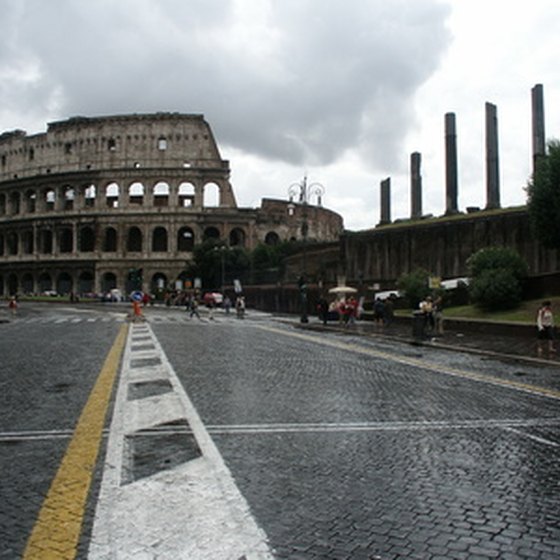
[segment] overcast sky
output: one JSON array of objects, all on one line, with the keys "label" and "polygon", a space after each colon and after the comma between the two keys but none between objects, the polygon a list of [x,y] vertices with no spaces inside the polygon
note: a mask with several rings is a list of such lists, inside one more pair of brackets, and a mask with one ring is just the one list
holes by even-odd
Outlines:
[{"label": "overcast sky", "polygon": [[484,105],[487,100],[498,106],[502,207],[525,203],[525,187],[531,171],[531,89],[537,82],[544,85],[546,138],[560,138],[560,1],[540,0],[519,3],[491,0],[0,0],[0,130],[25,129],[29,134],[45,131],[47,123],[77,115],[92,116],[140,112],[173,111],[204,114],[214,132],[224,159],[230,159],[233,186],[239,206],[259,206],[261,197],[286,198],[289,186],[307,176],[325,187],[324,205],[342,214],[347,230],[373,228],[380,220],[379,181],[392,177],[392,219],[410,216],[410,152],[422,153],[423,213],[441,215],[445,210],[444,113],[457,113],[459,164],[459,207],[485,206]]}]

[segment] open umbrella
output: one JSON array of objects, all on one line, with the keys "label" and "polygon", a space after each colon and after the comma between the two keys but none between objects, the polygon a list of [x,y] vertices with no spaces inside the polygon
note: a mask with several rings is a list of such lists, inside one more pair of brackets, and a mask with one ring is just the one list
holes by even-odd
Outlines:
[{"label": "open umbrella", "polygon": [[357,289],[347,286],[339,286],[329,289],[329,293],[334,294],[350,294],[357,293]]}]

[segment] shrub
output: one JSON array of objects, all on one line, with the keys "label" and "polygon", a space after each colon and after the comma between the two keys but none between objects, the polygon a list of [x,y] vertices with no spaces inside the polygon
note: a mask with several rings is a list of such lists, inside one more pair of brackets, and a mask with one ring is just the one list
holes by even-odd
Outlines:
[{"label": "shrub", "polygon": [[428,285],[429,272],[424,269],[416,269],[410,273],[401,275],[397,281],[397,288],[402,292],[404,292],[404,297],[409,307],[416,308],[423,299],[431,293],[431,291]]},{"label": "shrub", "polygon": [[521,302],[522,294],[522,288],[520,283],[511,270],[503,268],[498,268],[494,269],[487,269],[481,272],[478,277],[473,280],[470,286],[470,294],[473,301],[480,307],[487,310],[502,310],[514,308]]},{"label": "shrub", "polygon": [[527,275],[528,267],[518,253],[511,249],[498,247],[490,247],[479,251],[470,257],[467,263],[471,280],[469,290],[472,301],[477,305],[488,310],[510,309],[518,305],[522,297],[522,284]]}]

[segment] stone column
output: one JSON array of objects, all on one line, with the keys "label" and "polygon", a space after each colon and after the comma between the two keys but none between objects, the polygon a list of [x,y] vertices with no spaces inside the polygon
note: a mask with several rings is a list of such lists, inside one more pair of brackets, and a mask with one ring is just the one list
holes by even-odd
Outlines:
[{"label": "stone column", "polygon": [[542,84],[536,84],[532,89],[532,138],[533,160],[533,174],[536,170],[537,160],[546,154],[545,128],[544,113],[544,101],[543,88]]},{"label": "stone column", "polygon": [[391,223],[390,189],[391,189],[391,178],[387,178],[380,182],[380,193],[381,213],[379,225],[382,225]]},{"label": "stone column", "polygon": [[445,116],[445,147],[446,169],[446,215],[458,213],[458,174],[457,151],[456,126],[456,119],[454,113],[447,113]]},{"label": "stone column", "polygon": [[411,162],[411,219],[422,217],[422,189],[421,166],[421,155],[418,151],[411,154],[410,164]]},{"label": "stone column", "polygon": [[486,209],[500,208],[500,189],[499,166],[498,135],[497,108],[496,105],[486,102],[486,179],[487,201]]}]

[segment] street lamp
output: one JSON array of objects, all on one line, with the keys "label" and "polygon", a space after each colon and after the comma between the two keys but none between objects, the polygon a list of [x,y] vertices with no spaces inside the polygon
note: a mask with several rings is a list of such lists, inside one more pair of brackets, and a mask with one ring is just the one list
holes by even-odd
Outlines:
[{"label": "street lamp", "polygon": [[301,205],[301,235],[303,243],[302,264],[302,272],[298,282],[300,293],[302,311],[300,321],[303,323],[308,323],[307,304],[307,286],[306,282],[307,268],[307,257],[308,219],[308,206],[313,196],[317,196],[317,205],[321,206],[322,202],[322,198],[325,188],[319,183],[307,183],[307,178],[305,175],[301,182],[292,184],[288,189],[289,199],[288,212],[291,217],[295,214],[296,206],[294,202],[294,197],[298,197],[298,204]]}]

